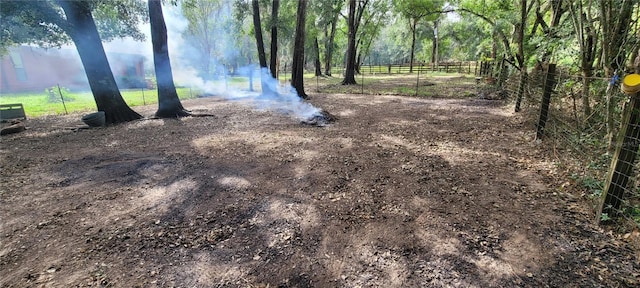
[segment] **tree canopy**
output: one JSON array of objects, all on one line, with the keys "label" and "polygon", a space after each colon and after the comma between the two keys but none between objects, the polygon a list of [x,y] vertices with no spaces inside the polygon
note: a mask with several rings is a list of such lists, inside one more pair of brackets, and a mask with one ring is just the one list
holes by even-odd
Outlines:
[{"label": "tree canopy", "polygon": [[[595,1],[531,0],[455,0],[447,1],[401,0],[350,1],[340,0],[309,1],[306,18],[304,69],[309,72],[314,68],[322,74],[331,76],[334,66],[347,75],[351,84],[351,71],[357,72],[359,65],[368,64],[415,63],[505,58],[518,69],[526,69],[545,62],[557,62],[585,75],[609,75],[627,69],[637,53],[640,9],[638,1],[624,0]],[[258,47],[263,47],[263,62],[268,61],[274,76],[278,69],[290,69],[293,62],[297,1],[289,0],[183,0],[178,2],[188,26],[182,37],[198,50],[193,64],[203,78],[210,78],[219,68],[230,69],[258,62]],[[26,43],[47,46],[58,46],[69,42],[62,11],[55,1],[3,1],[0,36],[0,49],[20,43]],[[140,39],[144,36],[135,25],[148,17],[143,0],[91,0],[91,9],[103,41],[124,36]],[[264,33],[261,46],[256,45],[256,31]],[[254,7],[258,8],[260,21],[252,21]]]},{"label": "tree canopy", "polygon": [[[1,1],[0,10],[0,54],[5,54],[9,47],[21,44],[32,44],[44,47],[58,47],[62,45],[71,43],[71,39],[66,32],[70,28],[68,22],[66,22],[63,10],[54,0],[47,1]],[[141,1],[129,0],[92,0],[87,2],[92,13],[102,41],[109,41],[116,38],[129,37],[138,40],[145,40],[145,35],[138,29],[138,24],[147,21],[148,17],[145,3]]]}]

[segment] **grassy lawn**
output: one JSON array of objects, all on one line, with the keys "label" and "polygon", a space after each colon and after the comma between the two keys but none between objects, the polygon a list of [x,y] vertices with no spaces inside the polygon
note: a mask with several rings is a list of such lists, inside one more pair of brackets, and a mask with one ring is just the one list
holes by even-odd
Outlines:
[{"label": "grassy lawn", "polygon": [[[97,109],[92,93],[89,91],[68,91],[62,90],[62,98],[55,88],[53,98],[44,92],[40,93],[20,93],[4,94],[0,95],[0,104],[5,104],[22,103],[28,117],[35,117],[47,115],[65,114],[65,106],[66,108],[66,113],[96,111]],[[121,93],[126,103],[132,107],[157,103],[157,90],[139,89],[131,89],[127,90],[123,89]],[[180,99],[196,98],[197,91],[187,88],[176,88]]]},{"label": "grassy lawn", "polygon": [[359,94],[382,95],[397,95],[428,98],[463,98],[471,96],[472,92],[476,87],[474,76],[454,73],[441,73],[413,74],[372,74],[357,75],[356,78],[357,85],[341,85],[343,79],[341,75],[330,77],[316,77],[312,76],[305,80],[305,84],[306,90],[310,92],[334,94]]},{"label": "grassy lawn", "polygon": [[[386,74],[381,67],[382,73],[373,73],[356,76],[357,85],[341,85],[342,75],[337,74],[332,77],[316,77],[311,73],[305,75],[305,90],[309,93],[344,94],[397,95],[430,98],[460,98],[469,97],[476,85],[474,76],[454,73],[432,72],[419,74]],[[0,95],[0,104],[22,103],[28,117],[34,117],[67,113],[96,111],[96,106],[92,94],[88,91],[70,91],[62,89],[64,104],[56,88],[52,96],[44,92],[38,93],[4,93]],[[122,89],[121,93],[127,104],[132,107],[157,103],[157,90],[141,89]],[[245,77],[230,77],[226,79],[217,80],[213,82],[222,87],[249,90],[250,80]],[[185,87],[176,89],[181,100],[195,98],[200,92],[195,89]],[[291,74],[281,73],[279,79],[282,84],[289,83]],[[251,84],[256,91],[260,89],[260,78],[254,78]]]}]

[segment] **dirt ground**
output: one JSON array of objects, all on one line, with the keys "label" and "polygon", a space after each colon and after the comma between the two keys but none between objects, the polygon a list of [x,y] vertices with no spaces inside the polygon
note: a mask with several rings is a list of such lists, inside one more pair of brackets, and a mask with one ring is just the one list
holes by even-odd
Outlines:
[{"label": "dirt ground", "polygon": [[[184,106],[198,113],[211,113],[217,117],[191,117],[178,120],[144,120],[106,128],[68,129],[80,125],[80,114],[29,119],[27,132],[1,137],[0,185],[0,287],[493,287],[632,287],[640,283],[640,264],[636,232],[616,234],[594,224],[590,204],[580,196],[583,191],[550,161],[541,145],[535,143],[531,121],[502,102],[473,98],[459,99],[421,99],[401,96],[320,94],[312,93],[310,102],[339,117],[336,123],[323,127],[303,125],[286,115],[254,110],[240,102],[230,102],[214,97],[183,101]],[[152,115],[155,107],[135,107],[143,115]]]}]

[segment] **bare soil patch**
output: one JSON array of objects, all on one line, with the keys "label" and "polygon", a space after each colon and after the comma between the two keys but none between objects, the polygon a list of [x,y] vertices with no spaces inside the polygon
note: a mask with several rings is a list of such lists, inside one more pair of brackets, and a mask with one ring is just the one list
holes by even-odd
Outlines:
[{"label": "bare soil patch", "polygon": [[[588,204],[555,166],[533,141],[531,123],[497,101],[474,99],[422,99],[398,96],[312,94],[311,102],[338,117],[338,122],[322,127],[304,125],[289,117],[266,111],[256,111],[238,102],[226,102],[214,97],[183,101],[184,106],[197,112],[217,115],[176,120],[144,120],[111,127],[81,130],[67,129],[80,123],[80,115],[44,117],[27,121],[28,131],[1,137],[0,246],[0,287],[526,287],[630,287],[638,284],[640,265],[633,235],[616,235],[595,225]],[[154,107],[137,108],[145,115],[152,115]]]}]

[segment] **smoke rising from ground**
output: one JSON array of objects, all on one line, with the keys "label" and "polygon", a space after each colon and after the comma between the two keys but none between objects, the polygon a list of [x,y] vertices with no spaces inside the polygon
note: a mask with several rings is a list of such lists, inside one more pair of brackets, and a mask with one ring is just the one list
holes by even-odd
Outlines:
[{"label": "smoke rising from ground", "polygon": [[[188,27],[189,23],[183,15],[180,6],[169,5],[163,5],[164,18],[167,28],[169,52],[175,84],[181,86],[191,87],[202,92],[202,94],[216,96],[229,100],[236,100],[243,103],[247,103],[257,109],[273,111],[289,115],[297,119],[302,120],[318,115],[321,110],[306,102],[298,96],[295,90],[289,84],[281,85],[279,81],[271,76],[267,69],[259,70],[256,64],[246,64],[257,57],[257,52],[252,52],[255,47],[255,39],[249,35],[240,40],[227,29],[223,29],[224,23],[217,23],[212,36],[216,40],[214,53],[210,62],[210,69],[214,77],[204,78],[196,66],[204,60],[200,50],[195,48],[192,41],[187,41],[183,36]],[[145,69],[153,70],[153,52],[152,48],[149,23],[144,23],[139,25],[139,30],[146,35],[146,41],[141,42],[128,38],[116,39],[112,41],[103,43],[107,54],[112,53],[139,54],[145,57]],[[248,81],[253,82],[248,89],[241,89],[228,83],[232,76],[246,77]],[[225,6],[212,18],[218,21],[232,18],[230,6]],[[243,57],[238,46],[240,41],[245,45],[250,45],[253,49]],[[231,63],[230,59],[235,59],[236,63],[243,63],[244,66]],[[231,66],[235,66],[233,70],[234,75],[228,75]],[[267,88],[261,89],[262,84]],[[263,94],[260,90],[268,91]],[[252,91],[255,87],[258,91]]]},{"label": "smoke rising from ground", "polygon": [[[262,86],[262,92],[258,92],[243,90],[227,84],[228,68],[232,63],[224,63],[219,59],[211,59],[211,71],[221,71],[221,75],[217,75],[224,80],[208,80],[200,77],[197,69],[192,65],[202,60],[196,57],[201,57],[199,51],[183,39],[183,34],[188,26],[188,21],[183,17],[179,7],[171,6],[165,6],[165,20],[168,32],[169,51],[175,82],[179,85],[187,86],[200,90],[205,94],[217,96],[230,100],[240,100],[244,103],[248,103],[257,109],[268,110],[286,114],[300,120],[307,119],[321,112],[321,110],[302,100],[290,85],[281,85],[279,81],[271,76],[269,70],[265,68],[258,70],[256,65],[248,65],[234,69],[235,76],[244,76],[255,82],[254,86]],[[214,54],[219,55],[239,57],[239,47],[218,45],[219,51]],[[213,36],[217,42],[233,43],[233,36],[221,29],[216,29]],[[223,9],[224,13],[232,13],[227,9]]]}]

